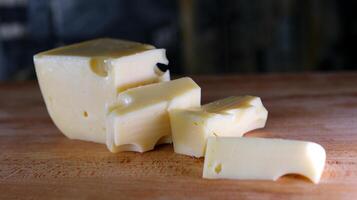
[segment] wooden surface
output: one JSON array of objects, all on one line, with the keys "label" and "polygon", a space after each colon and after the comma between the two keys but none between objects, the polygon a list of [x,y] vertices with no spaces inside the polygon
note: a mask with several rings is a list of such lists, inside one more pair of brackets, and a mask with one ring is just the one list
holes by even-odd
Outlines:
[{"label": "wooden surface", "polygon": [[103,145],[66,139],[52,123],[45,108],[36,82],[0,84],[0,199],[139,199],[254,199],[263,198],[274,199],[278,198],[285,199],[357,199],[357,73],[334,74],[282,75],[248,76],[193,77],[202,86],[203,96],[203,103],[231,95],[251,94],[261,96],[269,112],[267,127],[261,130],[254,131],[246,136],[274,137],[314,141],[324,146],[327,152],[327,162],[320,184],[315,185],[300,176],[285,176],[277,181],[245,181],[223,180],[205,180],[201,178],[203,164],[203,160],[175,154],[170,145],[159,146],[155,151],[142,154],[129,152],[112,154]]}]

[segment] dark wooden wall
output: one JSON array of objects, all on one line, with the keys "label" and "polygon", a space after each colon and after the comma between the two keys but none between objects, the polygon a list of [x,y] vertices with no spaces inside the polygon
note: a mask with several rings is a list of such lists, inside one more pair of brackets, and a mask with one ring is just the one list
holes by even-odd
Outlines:
[{"label": "dark wooden wall", "polygon": [[354,56],[354,49],[357,44],[357,15],[354,10],[357,6],[356,1],[318,0],[276,0],[270,1],[246,0],[178,0],[174,1],[158,0],[49,0],[5,0],[0,2],[0,80],[15,79],[19,80],[35,78],[32,61],[33,54],[43,50],[66,44],[97,37],[112,37],[121,38],[154,44],[158,47],[166,48],[170,62],[170,70],[175,74],[267,73],[272,72],[297,72],[317,70],[350,70],[357,69],[357,62]]}]

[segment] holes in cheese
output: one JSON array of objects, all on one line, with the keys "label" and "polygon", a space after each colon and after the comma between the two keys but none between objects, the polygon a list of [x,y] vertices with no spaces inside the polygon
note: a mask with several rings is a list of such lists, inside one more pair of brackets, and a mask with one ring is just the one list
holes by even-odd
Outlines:
[{"label": "holes in cheese", "polygon": [[85,111],[84,110],[83,115],[86,119],[88,117],[88,113],[89,112]]},{"label": "holes in cheese", "polygon": [[218,174],[222,171],[222,164],[220,163],[216,165],[214,169],[215,173]]},{"label": "holes in cheese", "polygon": [[105,57],[95,57],[90,60],[90,68],[92,71],[93,72],[99,76],[105,77],[108,76],[108,70],[106,62],[107,58]]},{"label": "holes in cheese", "polygon": [[222,136],[220,137],[233,136],[240,137],[251,130],[264,127],[267,119],[268,112],[264,107],[259,97],[247,96],[241,96],[239,97],[230,97],[207,104],[199,108],[185,109],[174,109],[170,111],[170,118],[174,148],[175,152],[177,153],[200,157],[204,156],[205,151],[206,141],[209,136]]},{"label": "holes in cheese", "polygon": [[[133,87],[148,84],[170,80],[169,72],[163,72],[158,69],[156,63],[168,64],[164,49],[156,49],[153,46],[134,42],[103,38],[80,43],[63,47],[40,53],[34,56],[34,61],[37,75],[40,87],[45,100],[46,106],[52,119],[58,128],[68,137],[72,139],[78,139],[102,143],[106,142],[105,120],[109,107],[115,104],[118,93]],[[83,113],[84,109],[87,114]],[[86,116],[90,113],[90,117]]]},{"label": "holes in cheese", "polygon": [[[324,148],[318,144],[311,142],[277,139],[252,138],[226,137],[209,137],[207,143],[204,165],[203,177],[213,179],[221,178],[234,179],[276,180],[286,174],[298,174],[307,177],[314,183],[318,183],[322,174],[324,168],[326,156]],[[220,163],[218,168],[219,174],[217,171],[217,167],[214,163]]]},{"label": "holes in cheese", "polygon": [[117,100],[117,104],[109,110],[111,111],[107,118],[107,147],[112,152],[126,151],[126,150],[142,152],[152,150],[156,144],[160,143],[171,142],[171,132],[168,111],[172,109],[200,107],[201,89],[191,78],[181,78],[172,81],[157,83],[129,89],[119,94]]}]

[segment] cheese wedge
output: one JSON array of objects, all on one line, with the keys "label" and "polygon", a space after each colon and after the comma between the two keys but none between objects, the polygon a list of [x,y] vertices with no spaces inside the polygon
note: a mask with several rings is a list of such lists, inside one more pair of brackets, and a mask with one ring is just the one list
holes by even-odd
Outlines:
[{"label": "cheese wedge", "polygon": [[241,96],[239,97],[230,97],[207,104],[199,108],[187,109],[174,109],[170,111],[170,118],[174,148],[175,152],[182,154],[198,157],[204,156],[207,138],[210,136],[219,136],[223,137],[232,136],[240,137],[251,130],[261,128],[265,126],[268,114],[259,97],[247,96]]},{"label": "cheese wedge", "polygon": [[58,128],[68,137],[72,139],[78,139],[101,143],[105,143],[106,139],[106,127],[105,118],[109,107],[115,103],[118,93],[130,88],[142,85],[169,80],[169,72],[164,73],[159,70],[156,65],[158,63],[168,64],[164,49],[156,49],[153,46],[139,43],[112,39],[97,39],[63,47],[40,53],[34,56],[34,62],[39,83],[44,100],[48,111],[52,119]]},{"label": "cheese wedge", "polygon": [[314,183],[318,183],[322,174],[324,168],[326,156],[324,148],[318,144],[311,142],[289,140],[277,139],[222,137],[210,137],[208,140],[204,163],[203,178],[218,179],[222,178],[229,179],[241,179],[245,180],[249,179],[258,180],[276,180],[280,177],[286,174],[297,174],[302,175],[308,178]]},{"label": "cheese wedge", "polygon": [[127,90],[118,96],[118,103],[114,107],[107,119],[107,147],[111,152],[130,151],[145,152],[153,149],[156,144],[171,142],[171,132],[168,111],[172,109],[198,107],[200,106],[201,90],[199,86],[190,78],[182,78],[171,81],[153,84]]}]

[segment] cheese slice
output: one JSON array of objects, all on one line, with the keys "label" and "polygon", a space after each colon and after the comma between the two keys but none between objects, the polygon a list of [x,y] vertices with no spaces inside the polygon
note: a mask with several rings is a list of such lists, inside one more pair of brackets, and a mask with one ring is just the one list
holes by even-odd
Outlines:
[{"label": "cheese slice", "polygon": [[182,78],[171,81],[153,84],[130,89],[118,95],[118,101],[107,118],[107,147],[111,152],[130,151],[145,152],[153,149],[156,144],[171,142],[171,134],[170,123],[168,114],[168,110],[180,108],[200,107],[201,89],[191,78]]},{"label": "cheese slice", "polygon": [[210,136],[220,136],[224,137],[229,136],[233,136],[240,137],[244,134],[254,129],[261,128],[265,126],[268,114],[259,97],[247,96],[240,96],[238,97],[230,97],[207,104],[199,108],[187,109],[175,109],[170,111],[170,118],[174,148],[175,152],[182,154],[198,157],[204,156],[207,138]]},{"label": "cheese slice", "polygon": [[324,148],[318,144],[311,142],[289,140],[277,139],[249,138],[223,137],[210,137],[208,140],[204,164],[203,177],[213,179],[225,178],[226,179],[237,179],[272,180],[276,180],[280,177],[286,174],[297,174],[302,175],[308,178],[314,183],[318,183],[323,172],[326,156]]},{"label": "cheese slice", "polygon": [[158,63],[168,64],[164,49],[156,49],[153,46],[139,43],[112,39],[97,39],[63,47],[40,53],[34,56],[34,62],[39,83],[49,114],[56,125],[68,138],[104,143],[106,136],[105,118],[108,110],[116,101],[117,94],[129,88],[147,84],[170,80],[169,72],[164,73],[159,70],[156,65]]}]

